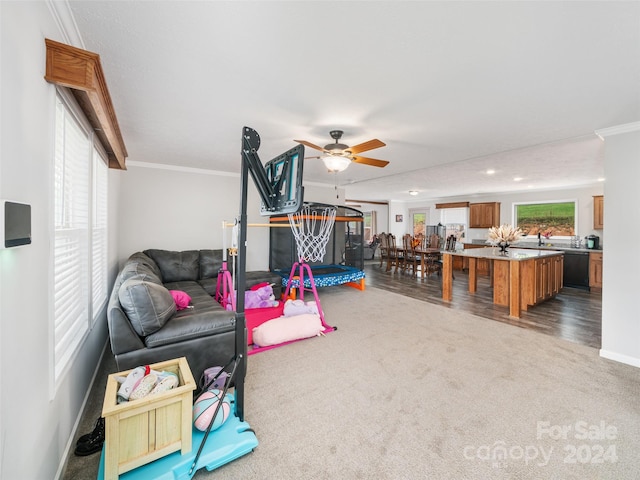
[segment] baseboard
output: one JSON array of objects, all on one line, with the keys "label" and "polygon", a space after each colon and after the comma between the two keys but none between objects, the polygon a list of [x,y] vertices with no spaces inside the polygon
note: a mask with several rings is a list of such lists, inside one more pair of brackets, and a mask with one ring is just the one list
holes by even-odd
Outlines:
[{"label": "baseboard", "polygon": [[101,354],[98,361],[90,383],[75,421],[63,455],[60,464],[56,473],[55,479],[58,480],[62,477],[70,455],[74,449],[73,440],[75,437],[81,421],[99,371],[105,354],[110,344],[108,335]]},{"label": "baseboard", "polygon": [[601,357],[609,359],[618,362],[630,365],[636,367],[640,367],[640,358],[625,355],[614,352],[608,351],[601,348],[599,353]]}]

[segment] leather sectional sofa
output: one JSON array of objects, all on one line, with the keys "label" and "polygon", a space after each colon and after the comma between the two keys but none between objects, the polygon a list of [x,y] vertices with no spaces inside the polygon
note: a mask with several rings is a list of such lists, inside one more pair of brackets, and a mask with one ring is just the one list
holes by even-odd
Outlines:
[{"label": "leather sectional sofa", "polygon": [[[218,277],[222,264],[222,250],[194,250],[178,252],[162,250],[146,250],[132,254],[122,267],[116,280],[109,300],[107,315],[111,346],[119,371],[127,370],[139,366],[185,356],[196,379],[210,366],[223,365],[235,354],[235,313],[224,309],[214,298]],[[246,273],[246,288],[262,282],[274,283],[274,293],[278,299],[281,292],[281,276],[267,271]],[[177,310],[176,302],[170,291],[185,292],[191,299],[188,309]]]}]

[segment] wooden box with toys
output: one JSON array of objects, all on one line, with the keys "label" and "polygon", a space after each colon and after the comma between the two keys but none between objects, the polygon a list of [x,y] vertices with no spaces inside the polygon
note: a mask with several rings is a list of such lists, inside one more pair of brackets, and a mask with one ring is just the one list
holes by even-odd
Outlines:
[{"label": "wooden box with toys", "polygon": [[123,398],[122,392],[123,380],[131,377],[136,369],[115,373],[108,376],[102,414],[105,420],[104,475],[105,480],[117,479],[119,475],[179,450],[184,455],[192,450],[192,415],[193,395],[196,385],[187,361],[184,357],[137,368],[148,370],[142,377],[155,380],[143,394],[134,395],[135,390],[144,387],[142,381],[137,382],[136,388]]}]

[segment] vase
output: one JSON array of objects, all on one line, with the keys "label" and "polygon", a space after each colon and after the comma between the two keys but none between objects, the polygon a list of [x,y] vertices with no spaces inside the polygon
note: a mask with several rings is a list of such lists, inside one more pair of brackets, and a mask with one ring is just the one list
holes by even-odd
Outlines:
[{"label": "vase", "polygon": [[500,250],[500,255],[507,255],[508,253],[507,249],[510,245],[509,244],[504,242],[497,243]]}]

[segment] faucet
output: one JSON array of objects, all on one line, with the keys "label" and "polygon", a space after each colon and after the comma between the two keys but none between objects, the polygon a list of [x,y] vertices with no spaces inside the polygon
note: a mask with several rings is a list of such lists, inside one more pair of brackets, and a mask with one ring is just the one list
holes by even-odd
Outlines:
[{"label": "faucet", "polygon": [[538,239],[538,246],[542,246],[541,235],[541,234],[539,231],[537,235]]}]

